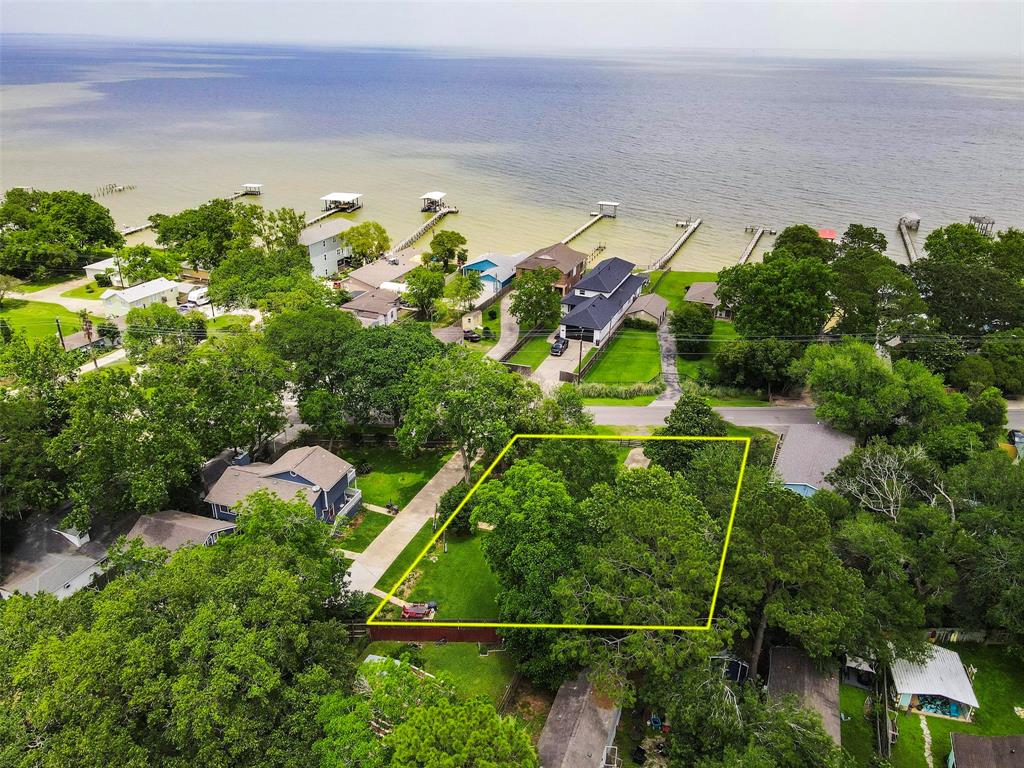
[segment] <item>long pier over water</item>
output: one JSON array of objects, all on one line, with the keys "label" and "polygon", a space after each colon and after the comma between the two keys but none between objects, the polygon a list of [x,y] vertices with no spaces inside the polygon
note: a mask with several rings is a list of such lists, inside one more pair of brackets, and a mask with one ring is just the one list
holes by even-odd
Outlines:
[{"label": "long pier over water", "polygon": [[693,234],[702,223],[702,219],[698,217],[696,219],[678,223],[677,226],[686,226],[683,232],[677,240],[650,266],[650,270],[656,270],[667,264]]}]

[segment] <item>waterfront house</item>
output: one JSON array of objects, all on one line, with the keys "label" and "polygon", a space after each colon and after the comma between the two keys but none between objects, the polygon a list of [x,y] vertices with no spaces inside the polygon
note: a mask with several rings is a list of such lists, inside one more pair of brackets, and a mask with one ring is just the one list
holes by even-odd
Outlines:
[{"label": "waterfront house", "polygon": [[299,499],[309,504],[319,519],[332,523],[339,516],[351,517],[359,510],[362,493],[355,487],[356,473],[351,464],[319,446],[292,449],[271,464],[248,461],[247,457],[240,458],[233,465],[226,468],[209,490],[205,499],[215,519],[232,521],[236,520],[236,507],[252,493],[261,489],[269,491],[286,501]]},{"label": "waterfront house", "polygon": [[393,324],[397,319],[400,305],[400,295],[395,292],[381,288],[358,293],[348,302],[342,305],[341,309],[349,312],[356,316],[364,327],[368,327]]},{"label": "waterfront house", "polygon": [[979,706],[970,677],[959,656],[955,651],[939,646],[931,646],[929,658],[920,663],[895,658],[890,667],[893,697],[897,707],[906,711],[967,721],[972,719],[974,710]]},{"label": "waterfront house", "polygon": [[695,282],[688,289],[684,297],[684,301],[702,304],[708,307],[716,319],[731,320],[733,316],[732,310],[722,305],[716,294],[717,288],[717,282]]},{"label": "waterfront house", "polygon": [[950,734],[951,750],[946,760],[945,768],[1024,768],[1024,735],[986,736],[954,732]]},{"label": "waterfront house", "polygon": [[173,510],[169,510],[141,516],[127,535],[127,539],[139,538],[148,547],[158,546],[173,552],[187,545],[199,545],[208,546],[214,544],[221,535],[229,534],[235,530],[236,524],[232,521],[215,519]]},{"label": "waterfront house", "polygon": [[558,275],[552,287],[564,297],[576,283],[582,278],[586,267],[587,255],[573,249],[562,243],[557,243],[537,251],[517,264],[516,271],[517,276],[529,271],[544,269],[554,269],[558,271]]},{"label": "waterfront house", "polygon": [[647,275],[631,274],[636,265],[618,258],[613,258],[602,262],[574,285],[570,293],[563,297],[559,334],[564,338],[581,339],[599,346],[614,333],[629,307],[639,297],[648,281]]},{"label": "waterfront house", "polygon": [[127,314],[131,309],[148,307],[160,303],[176,307],[179,290],[179,284],[164,277],[160,277],[125,289],[107,289],[101,295],[105,312],[112,315],[118,316]]},{"label": "waterfront house", "polygon": [[668,301],[655,293],[648,293],[637,298],[627,310],[626,317],[637,320],[660,325],[666,320],[668,309]]},{"label": "waterfront house", "polygon": [[479,272],[484,289],[484,295],[494,294],[499,292],[511,283],[516,274],[517,266],[529,256],[525,251],[510,255],[506,255],[494,253],[488,253],[466,263],[462,268],[463,273]]},{"label": "waterfront house", "polygon": [[421,264],[420,252],[414,248],[406,248],[364,265],[352,271],[337,287],[343,287],[352,292],[376,290],[383,287],[389,290],[394,290],[393,285],[402,283],[406,274]]},{"label": "waterfront house", "polygon": [[307,249],[313,277],[326,278],[338,273],[342,265],[351,258],[352,250],[344,241],[343,233],[355,224],[351,221],[341,218],[330,218],[303,229],[299,236],[299,243]]},{"label": "waterfront house", "polygon": [[814,711],[820,716],[825,730],[838,746],[841,741],[839,694],[839,679],[836,671],[823,672],[815,668],[809,657],[800,649],[779,645],[771,650],[768,684],[768,693],[771,698],[778,699],[788,695],[795,695],[802,706]]}]

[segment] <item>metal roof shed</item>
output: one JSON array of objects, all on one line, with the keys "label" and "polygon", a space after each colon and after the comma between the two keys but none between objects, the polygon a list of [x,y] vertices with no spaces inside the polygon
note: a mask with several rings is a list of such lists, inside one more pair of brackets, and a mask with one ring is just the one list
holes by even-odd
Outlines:
[{"label": "metal roof shed", "polygon": [[971,681],[958,654],[954,651],[938,646],[932,646],[930,658],[919,664],[902,659],[895,659],[890,667],[894,688],[899,697],[899,705],[904,708],[912,706],[913,699],[925,696],[934,697],[941,697],[968,707],[966,718],[970,719],[974,709],[979,706]]}]

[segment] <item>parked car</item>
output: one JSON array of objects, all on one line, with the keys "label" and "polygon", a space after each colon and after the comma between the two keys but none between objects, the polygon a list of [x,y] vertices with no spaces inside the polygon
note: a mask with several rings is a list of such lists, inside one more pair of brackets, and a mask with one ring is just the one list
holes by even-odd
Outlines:
[{"label": "parked car", "polygon": [[463,330],[463,339],[467,341],[475,343],[481,341],[481,335],[473,330]]},{"label": "parked car", "polygon": [[417,603],[403,606],[401,616],[403,620],[432,620],[437,610],[437,602],[429,602],[427,603]]},{"label": "parked car", "polygon": [[183,303],[178,305],[176,309],[180,314],[184,314],[197,309],[197,305],[192,302],[187,301]]},{"label": "parked car", "polygon": [[568,347],[568,340],[563,337],[557,337],[553,344],[551,346],[550,354],[554,356],[560,356],[565,352]]}]

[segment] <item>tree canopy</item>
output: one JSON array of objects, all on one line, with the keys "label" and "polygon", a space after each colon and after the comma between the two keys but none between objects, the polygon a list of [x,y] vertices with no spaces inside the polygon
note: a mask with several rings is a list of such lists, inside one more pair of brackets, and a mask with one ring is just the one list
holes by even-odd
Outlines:
[{"label": "tree canopy", "polygon": [[430,242],[430,260],[440,263],[443,271],[448,272],[452,261],[456,262],[460,266],[465,263],[468,257],[467,241],[465,237],[456,231],[446,230],[439,230],[432,238]]},{"label": "tree canopy", "polygon": [[560,274],[555,269],[528,270],[517,277],[515,283],[515,292],[512,299],[510,310],[523,330],[542,329],[551,329],[557,327],[561,312],[560,295],[552,286]]},{"label": "tree canopy", "polygon": [[352,267],[358,267],[375,260],[384,255],[391,248],[391,241],[386,231],[382,225],[374,221],[366,221],[351,227],[343,232],[342,236],[345,242],[352,251],[351,262]]}]

